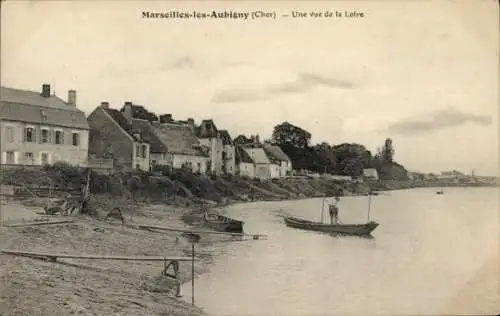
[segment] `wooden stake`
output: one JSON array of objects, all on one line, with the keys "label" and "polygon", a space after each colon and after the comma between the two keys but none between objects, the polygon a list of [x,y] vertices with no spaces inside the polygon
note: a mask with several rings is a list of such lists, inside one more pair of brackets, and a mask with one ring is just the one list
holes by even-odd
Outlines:
[{"label": "wooden stake", "polygon": [[371,206],[371,197],[372,195],[370,191],[369,196],[368,203],[368,207],[367,222],[370,222],[370,218]]},{"label": "wooden stake", "polygon": [[192,245],[192,305],[196,304],[195,303],[195,292],[194,288],[195,284],[194,278],[195,270],[194,261],[195,263],[195,244],[193,240]]}]

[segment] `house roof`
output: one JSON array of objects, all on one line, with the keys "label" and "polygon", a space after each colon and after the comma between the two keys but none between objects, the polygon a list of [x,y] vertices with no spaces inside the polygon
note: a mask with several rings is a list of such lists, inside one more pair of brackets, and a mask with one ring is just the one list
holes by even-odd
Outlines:
[{"label": "house roof", "polygon": [[199,141],[193,131],[188,126],[172,123],[165,123],[153,122],[154,131],[161,141],[167,147],[169,152],[177,154],[200,156],[208,156],[201,150]]},{"label": "house roof", "polygon": [[123,113],[116,109],[104,108],[101,107],[105,112],[109,114],[114,121],[121,127],[136,141],[141,141],[134,134],[134,129],[132,125],[126,118],[123,114]]},{"label": "house roof", "polygon": [[270,162],[263,148],[257,147],[255,148],[243,148],[243,150],[247,152],[247,153],[255,164],[269,164]]},{"label": "house roof", "polygon": [[197,129],[196,134],[197,137],[202,138],[213,138],[217,137],[219,132],[215,124],[212,119],[208,119],[206,120],[202,120],[202,121]]},{"label": "house roof", "polygon": [[55,125],[83,129],[90,129],[84,112],[72,105],[68,105],[65,101],[56,96],[44,97],[38,92],[4,87],[0,87],[0,119],[25,122],[37,124],[42,124]]},{"label": "house roof", "polygon": [[[131,113],[133,118],[135,118],[150,121],[158,121],[159,118],[153,113],[148,111],[144,106],[135,104],[131,104],[132,113]],[[123,113],[125,111],[125,107],[124,105],[120,111],[121,112]]]},{"label": "house roof", "polygon": [[132,119],[132,125],[133,129],[141,132],[142,139],[146,142],[150,144],[150,151],[154,153],[163,153],[167,152],[167,147],[156,133],[154,128],[150,122],[146,120],[138,119]]},{"label": "house roof", "polygon": [[232,145],[233,143],[233,142],[229,133],[227,130],[220,130],[219,133],[224,145]]},{"label": "house roof", "polygon": [[284,153],[280,147],[275,145],[271,145],[265,144],[264,147],[264,149],[268,155],[280,161],[285,161],[290,162],[290,158]]},{"label": "house roof", "polygon": [[236,164],[243,163],[253,163],[253,161],[247,152],[240,146],[236,146],[235,151],[235,162]]}]

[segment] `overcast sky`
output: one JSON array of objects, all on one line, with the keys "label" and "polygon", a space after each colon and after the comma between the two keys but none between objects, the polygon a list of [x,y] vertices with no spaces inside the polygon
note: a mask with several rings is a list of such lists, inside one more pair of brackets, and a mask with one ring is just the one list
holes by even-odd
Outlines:
[{"label": "overcast sky", "polygon": [[[288,121],[311,132],[314,142],[326,141],[330,143],[359,142],[374,152],[390,136],[393,140],[397,160],[410,170],[432,172],[454,169],[481,174],[498,174],[499,156],[498,2],[493,0],[476,1],[359,1],[244,3],[214,2],[112,1],[108,2],[62,1],[12,1],[2,2],[1,85],[38,91],[43,83],[55,84],[57,94],[66,100],[68,89],[77,89],[78,107],[88,113],[102,101],[109,101],[112,107],[121,108],[124,101],[132,101],[158,113],[171,113],[176,118],[214,119],[219,129],[228,129],[233,137],[239,134],[260,134],[261,139],[269,137],[275,124]],[[346,18],[254,20],[141,20],[142,11],[168,11],[176,9],[207,11],[224,9],[245,12],[261,9],[287,15],[291,11],[332,10],[365,12],[365,18],[352,19]]]}]

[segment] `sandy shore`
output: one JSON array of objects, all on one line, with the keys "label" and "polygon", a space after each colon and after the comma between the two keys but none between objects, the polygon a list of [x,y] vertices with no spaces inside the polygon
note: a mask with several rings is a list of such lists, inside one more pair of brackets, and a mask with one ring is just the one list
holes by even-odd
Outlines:
[{"label": "sandy shore", "polygon": [[[175,284],[173,280],[162,275],[164,262],[114,261],[74,259],[58,259],[57,264],[43,260],[4,254],[0,254],[0,315],[193,315],[204,315],[201,310],[175,298]],[[15,227],[0,226],[0,247],[34,252],[136,256],[191,256],[191,244],[178,240],[179,232],[166,232],[158,233],[139,230],[122,226],[121,222],[112,220],[105,222],[85,217],[72,217],[76,221],[67,224]],[[151,205],[129,214],[123,214],[127,223],[184,228],[186,224],[180,219],[186,210],[164,205]],[[195,270],[196,274],[205,273],[214,256],[222,250],[223,245],[213,238],[225,237],[204,237],[197,246]],[[34,208],[29,210],[15,202],[3,203],[2,208],[2,218],[4,223],[33,220],[43,210]],[[187,282],[191,276],[191,262],[180,263],[181,282]]]}]

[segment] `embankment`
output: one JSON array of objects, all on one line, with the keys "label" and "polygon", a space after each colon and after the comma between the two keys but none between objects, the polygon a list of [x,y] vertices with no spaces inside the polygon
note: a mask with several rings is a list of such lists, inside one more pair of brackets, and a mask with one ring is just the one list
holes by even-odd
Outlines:
[{"label": "embankment", "polygon": [[[417,187],[411,181],[350,183],[321,178],[293,177],[264,181],[234,176],[208,176],[196,175],[184,170],[175,170],[162,174],[128,173],[104,175],[92,173],[90,183],[91,199],[89,205],[89,216],[74,216],[75,223],[60,225],[17,228],[0,227],[0,247],[43,252],[78,253],[137,256],[151,255],[190,256],[190,246],[178,241],[179,232],[146,232],[124,226],[117,220],[104,220],[106,214],[116,207],[120,208],[127,223],[182,227],[186,216],[200,209],[201,204],[218,207],[233,203],[249,201],[295,199],[335,195],[365,195],[371,190],[390,190]],[[0,255],[1,272],[0,301],[0,314],[19,315],[41,314],[54,315],[67,315],[71,313],[109,315],[116,313],[139,315],[203,315],[202,311],[173,298],[173,283],[161,275],[163,263],[133,263],[110,261],[63,260],[57,264],[29,258]],[[11,198],[41,210],[48,197],[63,197],[69,194],[79,194],[85,179],[83,170],[59,165],[36,169],[26,169],[0,172],[0,183],[12,193]],[[203,236],[201,243],[197,245],[197,261],[195,273],[203,273],[214,256],[224,248],[219,237]],[[188,281],[190,277],[190,265],[181,264],[181,281]],[[190,225],[200,226],[196,216],[190,216]],[[22,213],[21,206],[16,209]]]}]

